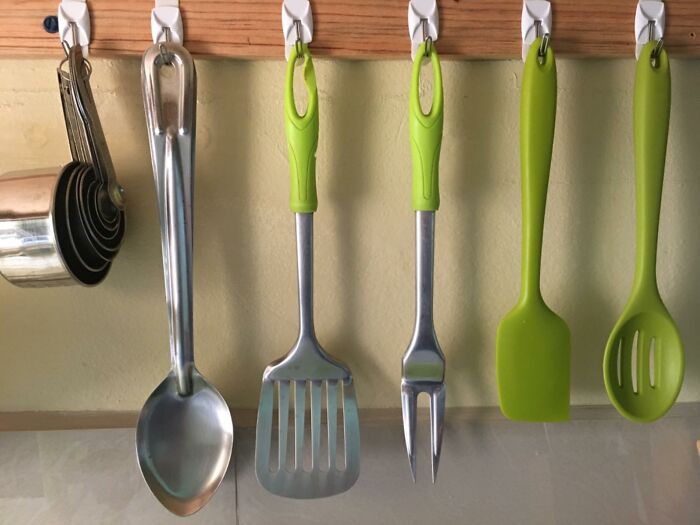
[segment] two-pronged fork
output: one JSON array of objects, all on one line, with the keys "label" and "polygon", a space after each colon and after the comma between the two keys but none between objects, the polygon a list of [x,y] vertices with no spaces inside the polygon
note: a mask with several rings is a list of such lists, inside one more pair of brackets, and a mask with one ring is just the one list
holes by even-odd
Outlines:
[{"label": "two-pronged fork", "polygon": [[436,337],[433,322],[433,275],[434,229],[435,213],[418,211],[416,215],[416,232],[417,238],[416,277],[417,297],[416,322],[413,337],[403,358],[401,390],[403,421],[406,446],[413,479],[416,480],[416,451],[415,447],[417,400],[418,394],[425,393],[430,397],[430,422],[432,479],[435,483],[439,463],[442,440],[446,389],[444,383],[445,359]]},{"label": "two-pronged fork", "polygon": [[[443,125],[443,98],[440,62],[434,44],[423,43],[418,49],[414,63],[410,93],[410,111],[409,116],[413,171],[413,207],[416,212],[416,321],[412,340],[403,358],[401,392],[404,430],[407,452],[414,481],[416,477],[416,451],[415,446],[417,398],[423,392],[430,397],[430,411],[432,478],[435,482],[441,450],[446,395],[444,381],[445,359],[438,343],[433,324],[433,284],[435,211],[439,208],[438,167]],[[421,108],[419,96],[419,83],[422,58],[429,58],[432,64],[434,78],[432,107],[428,114],[424,114]]]}]

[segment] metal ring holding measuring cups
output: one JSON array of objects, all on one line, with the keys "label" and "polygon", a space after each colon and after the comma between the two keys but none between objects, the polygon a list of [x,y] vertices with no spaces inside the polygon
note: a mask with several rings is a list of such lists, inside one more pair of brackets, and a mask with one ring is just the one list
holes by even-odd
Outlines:
[{"label": "metal ring holding measuring cups", "polygon": [[13,284],[29,287],[59,286],[78,283],[87,286],[96,285],[104,279],[121,245],[125,227],[123,189],[118,185],[89,84],[91,67],[84,57],[80,45],[70,47],[65,46],[67,56],[58,67],[59,88],[71,153],[73,160],[63,167],[7,173],[0,178],[0,273]]}]

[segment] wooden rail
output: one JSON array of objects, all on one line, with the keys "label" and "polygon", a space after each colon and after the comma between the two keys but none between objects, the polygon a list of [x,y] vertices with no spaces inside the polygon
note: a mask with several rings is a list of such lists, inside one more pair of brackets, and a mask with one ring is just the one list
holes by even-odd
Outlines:
[{"label": "wooden rail", "polygon": [[[278,58],[283,56],[281,25],[281,0],[181,0],[187,48],[196,55],[250,58]],[[410,47],[407,28],[407,0],[311,0],[314,16],[315,34],[312,46],[314,55],[339,58],[387,58],[408,56]],[[439,2],[440,36],[437,45],[441,55],[454,58],[483,59],[520,58],[520,18],[523,0],[443,0]],[[634,20],[636,0],[552,0],[554,17],[552,43],[558,54],[575,57],[631,57],[634,51]],[[141,55],[150,43],[150,12],[153,0],[88,0],[91,13],[93,38],[90,51],[99,56]],[[44,32],[42,21],[47,15],[56,14],[58,0],[17,0],[0,3],[0,56],[59,56],[62,51],[55,35]],[[700,57],[700,0],[667,0],[666,48],[673,57]]]}]

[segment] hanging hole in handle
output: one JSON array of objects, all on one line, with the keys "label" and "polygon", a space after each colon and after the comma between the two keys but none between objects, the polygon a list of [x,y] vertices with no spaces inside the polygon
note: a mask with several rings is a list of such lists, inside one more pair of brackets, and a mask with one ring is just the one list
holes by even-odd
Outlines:
[{"label": "hanging hole in handle", "polygon": [[421,68],[419,82],[419,99],[421,111],[424,115],[428,115],[431,112],[433,103],[435,86],[434,83],[434,74],[429,54],[425,54],[421,62]]},{"label": "hanging hole in handle", "polygon": [[297,113],[301,118],[306,114],[308,107],[309,95],[304,78],[303,69],[305,67],[303,53],[300,60],[298,58],[295,64],[295,69],[293,83],[294,105]]},{"label": "hanging hole in handle", "polygon": [[177,76],[177,69],[172,60],[168,62],[162,62],[157,69],[156,73],[158,85],[163,92],[169,95],[161,98],[161,104],[160,111],[163,122],[174,123],[179,121],[180,115],[179,99],[176,94],[179,87]]}]

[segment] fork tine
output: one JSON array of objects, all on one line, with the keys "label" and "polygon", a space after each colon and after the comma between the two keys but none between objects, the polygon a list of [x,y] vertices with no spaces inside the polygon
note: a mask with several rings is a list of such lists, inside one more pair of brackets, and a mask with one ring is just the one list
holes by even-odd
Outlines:
[{"label": "fork tine", "polygon": [[415,445],[416,423],[417,401],[417,395],[409,386],[404,384],[401,393],[403,422],[405,441],[413,481],[416,482],[416,454]]},{"label": "fork tine", "polygon": [[297,380],[295,384],[295,458],[294,465],[296,470],[303,469],[304,449],[304,430],[305,406],[306,382]]},{"label": "fork tine", "polygon": [[328,380],[326,385],[327,403],[328,446],[329,470],[333,470],[336,466],[337,446],[337,396],[338,380]]},{"label": "fork tine", "polygon": [[321,414],[321,391],[322,381],[318,380],[312,380],[310,386],[311,420],[311,461],[312,469],[319,468],[320,440]]},{"label": "fork tine", "polygon": [[290,385],[288,381],[278,381],[278,387],[279,391],[278,404],[278,452],[279,470],[285,469],[287,465],[287,452],[289,409],[289,393]]},{"label": "fork tine", "polygon": [[432,481],[435,483],[440,458],[443,433],[444,421],[446,389],[443,383],[432,392],[430,399],[431,433],[432,467]]}]

